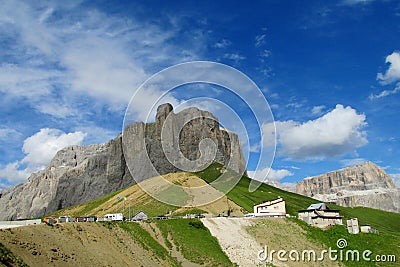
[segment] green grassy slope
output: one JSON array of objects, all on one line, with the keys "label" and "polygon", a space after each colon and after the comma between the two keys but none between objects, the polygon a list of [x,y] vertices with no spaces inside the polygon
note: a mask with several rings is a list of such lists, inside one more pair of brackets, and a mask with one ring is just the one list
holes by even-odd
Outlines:
[{"label": "green grassy slope", "polygon": [[[244,208],[249,212],[253,212],[253,205],[276,199],[280,196],[286,201],[286,205],[287,213],[291,215],[297,215],[299,210],[305,209],[311,204],[320,202],[319,201],[308,197],[282,190],[266,184],[261,184],[257,190],[251,193],[248,190],[251,179],[245,176],[243,176],[236,186],[227,194],[228,198]],[[400,236],[400,214],[362,207],[350,208],[329,204],[327,205],[331,208],[340,210],[340,213],[345,217],[356,217],[359,219],[360,225],[368,224],[382,232]],[[221,174],[219,169],[223,166],[215,162],[204,170],[195,174],[209,183],[213,182]]]},{"label": "green grassy slope", "polygon": [[[371,250],[373,254],[369,258],[374,259],[375,255],[396,255],[396,262],[392,263],[388,262],[383,263],[360,261],[347,261],[341,262],[347,266],[399,266],[400,256],[400,214],[374,209],[362,207],[351,208],[328,204],[333,209],[338,209],[344,218],[353,217],[358,218],[360,225],[370,225],[375,229],[379,230],[380,235],[374,234],[362,234],[355,235],[349,234],[344,226],[335,226],[328,230],[322,230],[308,225],[302,221],[295,219],[291,219],[302,227],[307,233],[308,238],[333,249],[337,249],[336,241],[341,238],[346,239],[349,245],[346,249],[351,250],[357,250],[361,252],[365,250]],[[273,200],[281,196],[286,202],[286,208],[288,213],[292,215],[297,215],[298,210],[306,209],[310,204],[318,203],[318,200],[282,190],[266,184],[261,184],[257,190],[251,193],[248,190],[251,179],[247,177],[243,176],[236,186],[227,194],[228,198],[244,208],[249,212],[253,212],[253,205],[266,201]],[[202,171],[195,174],[209,183],[213,182],[220,174],[221,164],[214,164]]]},{"label": "green grassy slope", "polygon": [[[152,251],[157,257],[167,262],[169,266],[181,266],[177,259],[173,257],[171,253],[173,245],[183,256],[187,261],[205,266],[232,266],[232,264],[227,256],[220,247],[216,238],[212,236],[208,229],[203,225],[199,219],[176,219],[172,220],[152,220],[140,223],[120,222],[104,222],[103,225],[108,228],[119,227],[125,231],[141,245],[144,249]],[[143,224],[148,224],[148,228],[153,228],[153,222],[160,230],[166,247],[162,245],[145,229]]]},{"label": "green grassy slope", "polygon": [[[307,225],[297,219],[291,219],[302,227],[307,233],[308,238],[329,247],[336,248],[336,241],[340,238],[345,238],[349,244],[349,249],[357,249],[361,251],[368,249],[375,254],[395,254],[400,261],[400,214],[362,207],[350,208],[328,204],[332,209],[339,209],[343,217],[358,217],[360,225],[370,225],[375,229],[379,230],[380,235],[372,234],[364,234],[354,235],[348,234],[345,226],[338,226],[324,231]],[[257,190],[250,193],[248,190],[251,179],[243,176],[234,188],[227,194],[228,198],[250,213],[254,210],[252,205],[282,197],[286,202],[287,212],[291,215],[297,215],[298,210],[306,209],[309,205],[318,202],[314,199],[282,190],[266,184],[261,184]],[[230,265],[224,254],[214,247],[215,239],[203,239],[201,227],[195,230],[196,234],[192,236],[187,232],[191,232],[196,228],[188,224],[186,220],[156,221],[157,226],[163,233],[165,239],[168,234],[174,238],[175,246],[181,247],[182,253],[188,253],[184,256],[192,261],[200,263],[206,260],[192,251],[198,247],[193,248],[191,244],[195,245],[202,241],[202,247],[206,247],[204,253],[208,253],[207,248],[218,251],[216,255],[209,257],[217,260],[216,265]],[[140,193],[135,189],[126,189],[136,193],[135,202],[135,208],[139,207],[151,216],[163,214],[166,209],[176,210],[177,207],[168,206],[153,199],[144,193]],[[114,210],[114,205],[109,201],[126,191],[118,192],[105,196],[74,208],[78,213],[95,214],[99,211],[98,207],[109,206]],[[209,183],[213,182],[220,176],[223,166],[215,163],[203,171],[193,174]],[[348,266],[367,266],[372,263],[362,263],[344,262]],[[128,225],[121,226],[126,230],[133,233],[137,231]],[[397,266],[389,263],[383,266]],[[166,239],[166,243],[170,242]]]},{"label": "green grassy slope", "polygon": [[[251,179],[245,176],[243,176],[238,183],[227,195],[231,200],[245,209],[249,212],[253,212],[253,206],[263,202],[277,199],[278,197],[282,197],[286,202],[287,213],[293,215],[297,215],[297,211],[306,208],[313,203],[315,203],[316,200],[293,193],[282,190],[266,184],[261,184],[259,188],[255,191],[250,193],[248,189],[251,181]],[[217,163],[216,162],[203,171],[196,173],[196,175],[204,180],[208,183],[212,182],[221,175],[219,170],[223,166]]]},{"label": "green grassy slope", "polygon": [[27,267],[29,265],[26,265],[22,259],[16,256],[7,248],[1,243],[0,244],[0,265],[3,266],[12,266],[19,267],[19,266],[23,267]]},{"label": "green grassy slope", "polygon": [[161,231],[165,239],[168,240],[168,237],[172,237],[174,244],[183,255],[184,257],[192,262],[202,265],[217,266],[233,266],[226,254],[222,250],[216,238],[212,236],[208,229],[205,227],[199,219],[177,219],[175,220],[162,220],[156,221],[157,226]]},{"label": "green grassy slope", "polygon": [[[361,233],[356,235],[352,234],[349,234],[346,228],[342,226],[335,226],[327,230],[323,230],[308,225],[302,221],[296,219],[292,219],[304,229],[308,238],[322,243],[327,247],[340,251],[337,246],[337,241],[340,239],[345,239],[348,245],[344,248],[340,250],[344,252],[342,260],[337,260],[348,266],[353,266],[357,267],[362,266],[368,267],[369,266],[399,266],[400,254],[400,249],[399,245],[400,239],[399,235],[393,235],[388,233],[378,234],[369,234]],[[375,262],[375,255],[395,255],[396,259],[396,262],[385,262],[381,263]],[[345,254],[349,250],[357,250],[360,254],[360,261],[351,260],[351,258],[346,261]],[[368,256],[372,261],[366,261],[362,259],[362,253],[367,250],[372,251],[372,254]],[[339,251],[336,255],[340,256]]]}]

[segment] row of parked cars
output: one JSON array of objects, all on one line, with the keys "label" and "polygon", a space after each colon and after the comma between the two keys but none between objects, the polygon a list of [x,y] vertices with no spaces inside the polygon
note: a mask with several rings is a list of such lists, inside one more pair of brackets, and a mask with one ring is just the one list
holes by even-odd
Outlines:
[{"label": "row of parked cars", "polygon": [[98,218],[95,216],[81,216],[75,217],[65,216],[61,216],[57,218],[55,217],[47,217],[42,220],[45,223],[52,224],[57,223],[76,222],[94,222],[98,221]]},{"label": "row of parked cars", "polygon": [[75,217],[65,216],[61,216],[57,218],[55,217],[47,217],[43,219],[43,222],[49,224],[59,223],[76,222],[90,222],[111,221],[123,221],[124,219],[123,214],[121,213],[118,213],[114,214],[107,214],[103,217],[91,216],[79,216]]},{"label": "row of parked cars", "polygon": [[[116,213],[112,214],[107,214],[103,217],[91,216],[81,216],[75,217],[65,216],[61,216],[57,218],[53,217],[47,217],[43,219],[43,222],[49,224],[61,223],[74,222],[92,222],[115,221],[123,221],[127,218],[124,218],[122,213]],[[133,221],[139,221],[148,219],[147,215],[141,211],[135,215],[130,219]],[[200,214],[187,214],[182,218],[204,218],[204,215]],[[154,219],[163,220],[167,219],[172,218],[164,215],[163,215],[158,216]]]}]

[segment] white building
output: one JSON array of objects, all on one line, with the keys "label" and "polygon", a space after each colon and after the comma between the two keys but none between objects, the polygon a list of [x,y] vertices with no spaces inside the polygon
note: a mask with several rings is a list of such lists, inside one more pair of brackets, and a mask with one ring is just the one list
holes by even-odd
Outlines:
[{"label": "white building", "polygon": [[373,231],[371,227],[372,226],[366,225],[362,226],[361,225],[360,229],[362,233],[372,233]]},{"label": "white building", "polygon": [[358,220],[357,218],[349,218],[346,220],[347,224],[347,229],[349,233],[354,234],[358,234],[360,231]]},{"label": "white building", "polygon": [[343,225],[342,220],[342,216],[340,216],[339,210],[333,210],[328,207],[325,203],[316,203],[318,204],[313,204],[309,206],[306,210],[302,210],[298,211],[298,218],[313,226],[315,226],[320,228],[324,228],[335,225]]},{"label": "white building", "polygon": [[271,201],[269,201],[256,205],[253,207],[254,211],[254,216],[257,217],[286,217],[286,211],[285,202],[282,198],[278,198],[278,199]]}]

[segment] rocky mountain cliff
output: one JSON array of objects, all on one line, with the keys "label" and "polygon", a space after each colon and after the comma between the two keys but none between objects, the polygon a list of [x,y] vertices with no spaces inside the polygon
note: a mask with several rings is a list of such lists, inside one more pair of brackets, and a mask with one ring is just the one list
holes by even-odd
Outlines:
[{"label": "rocky mountain cliff", "polygon": [[382,169],[371,162],[365,162],[365,163],[320,175],[306,178],[296,185],[296,193],[309,196],[324,202],[329,202],[348,207],[363,206],[396,212],[400,212],[400,190],[395,186],[393,181],[389,175]]},{"label": "rocky mountain cliff", "polygon": [[[193,107],[174,114],[171,104],[165,104],[158,107],[155,123],[147,123],[139,122],[128,125],[118,137],[104,144],[85,146],[73,146],[65,148],[58,152],[49,165],[45,169],[31,175],[25,183],[0,191],[0,220],[39,217],[63,208],[82,203],[132,185],[139,181],[161,174],[184,171],[185,164],[178,165],[185,159],[192,163],[197,159],[204,159],[196,164],[205,164],[211,154],[213,160],[225,165],[240,173],[244,173],[246,165],[242,152],[242,148],[237,135],[219,127],[218,119],[210,113]],[[201,143],[205,140],[212,140],[215,144],[215,150],[209,152]],[[165,155],[163,148],[166,142],[170,149],[166,153],[177,150],[181,152],[180,157],[173,155]],[[133,170],[129,171],[126,161],[130,162],[129,166],[138,166]],[[124,155],[124,150],[129,152],[126,159]],[[206,154],[205,159],[202,154]],[[147,163],[151,161],[151,166]],[[178,129],[182,130],[173,132]]]}]

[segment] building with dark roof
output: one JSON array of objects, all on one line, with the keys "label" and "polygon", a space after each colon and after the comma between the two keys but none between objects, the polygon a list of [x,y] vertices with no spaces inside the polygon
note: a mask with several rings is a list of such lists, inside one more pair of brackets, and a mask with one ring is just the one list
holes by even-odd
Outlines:
[{"label": "building with dark roof", "polygon": [[340,215],[339,210],[335,210],[331,209],[324,203],[317,203],[309,206],[306,210],[302,210],[298,211],[298,218],[304,221],[308,224],[317,227],[322,228],[326,228],[330,226],[337,225],[343,225],[342,218],[344,218]]}]

